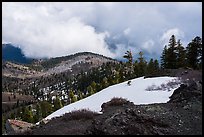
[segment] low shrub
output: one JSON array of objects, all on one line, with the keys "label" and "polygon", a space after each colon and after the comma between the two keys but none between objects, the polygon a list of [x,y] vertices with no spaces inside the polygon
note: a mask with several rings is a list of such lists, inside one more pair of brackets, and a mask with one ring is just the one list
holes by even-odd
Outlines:
[{"label": "low shrub", "polygon": [[107,102],[107,105],[112,106],[117,106],[128,103],[129,101],[125,99],[120,97],[121,98],[115,97],[110,100],[112,101]]},{"label": "low shrub", "polygon": [[179,79],[174,79],[165,84],[163,83],[159,86],[157,86],[154,84],[150,86],[149,86],[144,90],[149,91],[160,90],[164,90],[162,91],[166,90],[170,91],[170,89],[172,89],[176,87],[176,86],[181,84],[183,82]]},{"label": "low shrub", "polygon": [[93,119],[94,115],[95,116],[99,114],[96,112],[91,111],[87,109],[79,109],[81,110],[77,110],[64,114],[62,117],[62,119],[65,121],[72,120],[87,119]]}]

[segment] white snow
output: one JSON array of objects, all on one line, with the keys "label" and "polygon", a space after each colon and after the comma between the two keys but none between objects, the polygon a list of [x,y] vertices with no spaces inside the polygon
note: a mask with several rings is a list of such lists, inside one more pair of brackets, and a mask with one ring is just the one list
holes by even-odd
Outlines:
[{"label": "white snow", "polygon": [[179,87],[179,85],[169,91],[165,90],[165,91],[160,90],[148,91],[144,90],[149,86],[155,84],[156,86],[160,86],[161,84],[165,84],[173,80],[178,78],[174,77],[162,77],[148,78],[144,79],[144,77],[139,77],[141,78],[136,78],[131,80],[131,84],[129,87],[127,83],[129,80],[125,82],[111,86],[100,91],[88,97],[71,104],[68,105],[54,112],[44,119],[48,120],[54,117],[58,117],[61,116],[66,113],[73,111],[73,110],[86,109],[100,113],[102,104],[109,101],[114,97],[121,97],[126,99],[132,102],[136,105],[143,104],[164,103],[166,103],[169,99],[175,89]]}]

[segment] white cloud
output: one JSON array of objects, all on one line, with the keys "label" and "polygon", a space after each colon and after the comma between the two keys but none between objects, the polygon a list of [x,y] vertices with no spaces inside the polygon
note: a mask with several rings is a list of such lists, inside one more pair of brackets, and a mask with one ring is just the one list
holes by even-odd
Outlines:
[{"label": "white cloud", "polygon": [[130,28],[126,28],[124,31],[124,35],[128,35],[130,33],[131,29]]},{"label": "white cloud", "polygon": [[151,54],[156,51],[159,51],[157,50],[159,49],[155,48],[154,41],[151,39],[143,43],[142,48],[149,52]]},{"label": "white cloud", "polygon": [[[151,53],[156,50],[157,56],[160,56],[164,44],[168,43],[169,37],[173,34],[182,41],[189,42],[196,36],[202,36],[202,2],[184,3],[173,2],[167,3],[158,2],[154,3],[132,2],[127,2],[123,3],[117,2],[112,3],[108,2],[66,2],[68,3],[56,2],[19,3],[3,2],[2,7],[2,40],[19,44],[27,56],[44,57],[52,57],[65,55],[80,51],[90,51],[109,56],[114,57],[123,55],[125,51],[122,53],[121,49],[126,49],[126,41],[133,43],[131,47],[135,49],[143,49],[145,53]],[[106,44],[105,39],[113,40],[122,47],[115,49],[119,51],[109,50],[110,46]],[[168,11],[172,8],[171,12]],[[115,55],[117,53],[121,55]]]},{"label": "white cloud", "polygon": [[109,36],[108,32],[99,32],[101,33],[96,32],[95,28],[91,26],[86,24],[79,19],[81,18],[73,17],[66,20],[56,20],[50,12],[46,7],[41,6],[37,8],[32,6],[30,7],[22,7],[14,13],[12,13],[13,11],[4,14],[3,21],[3,29],[4,39],[8,40],[13,43],[19,44],[26,56],[31,57],[39,57],[37,58],[46,57],[51,57],[62,56],[79,52],[87,51],[105,55],[111,57],[115,56],[109,51],[108,46],[105,42],[105,38]]},{"label": "white cloud", "polygon": [[[115,58],[121,59],[125,59],[123,57],[124,54],[125,56],[125,52],[130,50],[132,52],[133,56],[137,56],[139,52],[140,51],[141,51],[138,47],[134,47],[123,44],[116,44],[116,50],[114,50]],[[134,60],[136,59],[135,57]]]},{"label": "white cloud", "polygon": [[172,35],[175,35],[176,39],[179,39],[184,38],[184,32],[177,28],[171,28],[173,29],[168,29],[168,30],[164,32],[160,39],[163,44],[168,44],[169,40]]}]

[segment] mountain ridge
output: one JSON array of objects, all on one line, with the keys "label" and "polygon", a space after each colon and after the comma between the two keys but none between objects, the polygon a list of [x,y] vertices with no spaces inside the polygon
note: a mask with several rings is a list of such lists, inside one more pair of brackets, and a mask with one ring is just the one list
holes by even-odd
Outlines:
[{"label": "mountain ridge", "polygon": [[32,63],[33,59],[34,58],[29,58],[25,57],[25,56],[22,51],[19,47],[15,47],[14,45],[10,44],[2,44],[2,60],[6,61],[10,61],[16,63],[28,64]]}]

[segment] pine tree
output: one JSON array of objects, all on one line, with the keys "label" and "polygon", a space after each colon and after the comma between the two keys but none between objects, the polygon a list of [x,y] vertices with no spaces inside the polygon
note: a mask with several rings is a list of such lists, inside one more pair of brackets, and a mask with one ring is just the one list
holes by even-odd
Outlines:
[{"label": "pine tree", "polygon": [[22,120],[30,123],[34,122],[33,119],[33,114],[31,110],[30,111],[28,107],[25,107],[25,111],[23,116],[22,119]]},{"label": "pine tree", "polygon": [[167,61],[167,68],[172,69],[176,68],[176,60],[177,62],[176,58],[177,60],[176,51],[176,45],[177,47],[176,39],[174,35],[172,35],[169,41],[167,53],[166,57]]},{"label": "pine tree", "polygon": [[15,119],[15,114],[12,112],[11,111],[10,117],[11,119]]},{"label": "pine tree", "polygon": [[153,74],[154,70],[154,62],[152,58],[151,58],[147,66],[147,73],[149,74]]},{"label": "pine tree", "polygon": [[79,89],[78,92],[78,100],[79,100],[83,99],[83,95],[81,91]]},{"label": "pine tree", "polygon": [[5,131],[5,125],[6,121],[4,116],[2,114],[2,135]]},{"label": "pine tree", "polygon": [[87,88],[87,90],[89,94],[90,95],[91,95],[95,93],[93,88],[90,84]]},{"label": "pine tree", "polygon": [[131,50],[127,51],[123,57],[127,59],[128,59],[127,68],[126,66],[127,75],[128,77],[132,76],[134,70],[133,67],[133,58]]},{"label": "pine tree", "polygon": [[165,45],[163,50],[162,53],[161,58],[160,56],[161,60],[161,68],[163,69],[167,68],[167,46]]},{"label": "pine tree", "polygon": [[72,100],[72,104],[73,103],[77,101],[77,97],[78,96],[74,95]]},{"label": "pine tree", "polygon": [[40,106],[42,111],[42,117],[44,118],[50,114],[51,112],[52,114],[52,106],[49,102],[45,101],[41,101],[43,102],[40,102]]},{"label": "pine tree", "polygon": [[132,53],[130,49],[129,51],[127,51],[123,57],[127,59],[128,59],[128,63],[131,64],[132,64],[133,60]]},{"label": "pine tree", "polygon": [[96,92],[96,88],[97,84],[94,82],[96,81],[92,81],[91,86],[93,88],[94,94]]},{"label": "pine tree", "polygon": [[186,48],[187,52],[186,55],[187,53],[187,60],[188,66],[193,68],[194,69],[198,69],[199,67],[199,63],[203,62],[202,61],[202,40],[201,38],[197,36],[198,37],[196,37],[188,44]]},{"label": "pine tree", "polygon": [[77,101],[77,99],[75,95],[73,90],[72,89],[69,91],[69,95],[70,103],[73,103]]},{"label": "pine tree", "polygon": [[119,83],[120,76],[118,71],[116,71],[114,77],[114,82],[112,83],[117,84]]},{"label": "pine tree", "polygon": [[41,120],[42,118],[42,112],[41,108],[39,104],[37,104],[36,107],[36,113],[33,118],[34,118],[34,121],[35,123]]},{"label": "pine tree", "polygon": [[160,70],[159,65],[159,63],[157,59],[155,59],[154,62],[154,72],[158,72]]},{"label": "pine tree", "polygon": [[25,113],[25,107],[24,105],[21,109],[20,116],[22,119]]},{"label": "pine tree", "polygon": [[147,63],[144,58],[143,56],[143,52],[141,51],[139,52],[139,56],[138,60],[139,60],[138,64],[138,68],[139,76],[144,76],[146,72]]},{"label": "pine tree", "polygon": [[101,86],[102,84],[102,89],[108,87],[109,86],[107,77],[104,77],[102,81],[102,83]]},{"label": "pine tree", "polygon": [[138,71],[139,73],[138,68],[139,70],[138,66],[138,62],[139,61],[135,60],[134,64],[133,68],[134,66],[134,77],[138,77],[139,76]]},{"label": "pine tree", "polygon": [[124,76],[125,78],[123,69],[120,69],[119,71],[119,75],[120,79],[119,77],[119,83],[123,82],[124,80]]},{"label": "pine tree", "polygon": [[178,68],[187,66],[186,65],[186,52],[183,46],[182,45],[181,41],[180,43],[180,38],[177,43],[176,54],[177,52],[177,62],[176,60],[177,65],[175,66]]},{"label": "pine tree", "polygon": [[17,108],[17,112],[16,113],[17,117],[20,117],[21,115],[21,109],[19,108]]},{"label": "pine tree", "polygon": [[16,107],[19,107],[19,100],[18,98],[16,105]]},{"label": "pine tree", "polygon": [[57,96],[55,100],[54,101],[54,109],[53,107],[54,111],[55,111],[63,107],[61,101],[59,97]]}]

